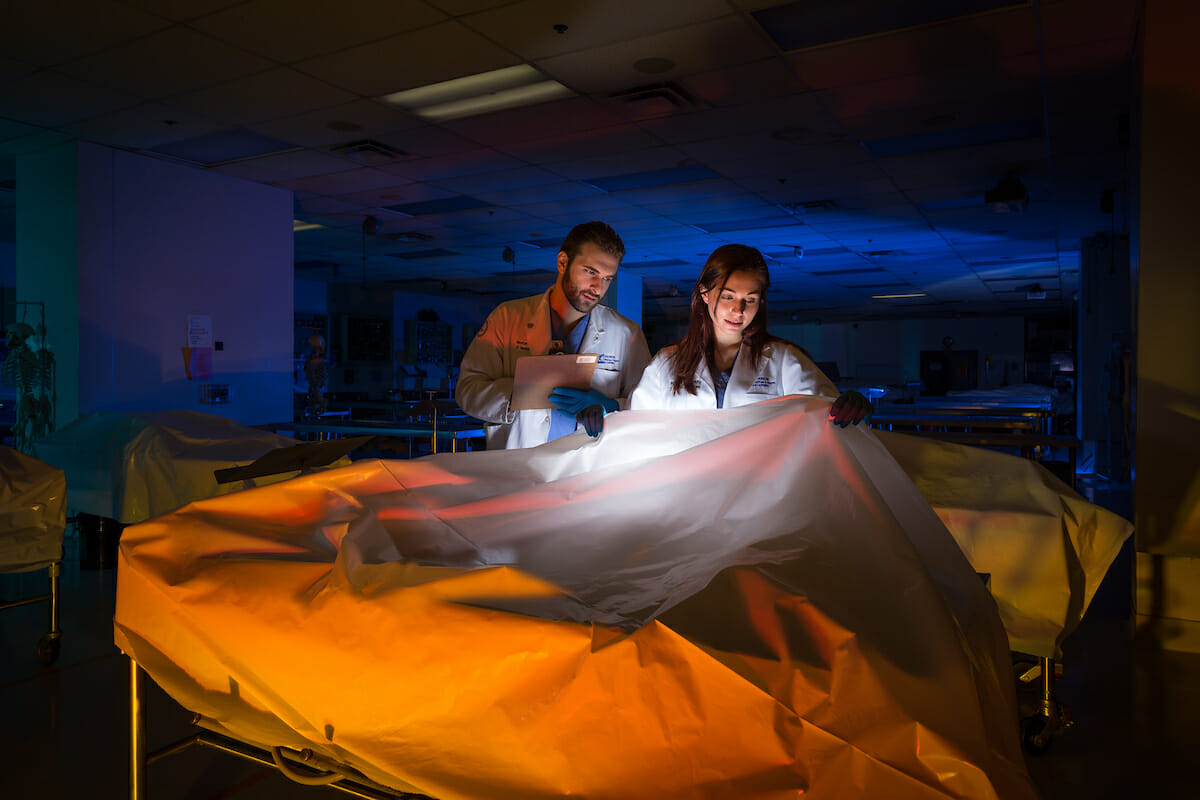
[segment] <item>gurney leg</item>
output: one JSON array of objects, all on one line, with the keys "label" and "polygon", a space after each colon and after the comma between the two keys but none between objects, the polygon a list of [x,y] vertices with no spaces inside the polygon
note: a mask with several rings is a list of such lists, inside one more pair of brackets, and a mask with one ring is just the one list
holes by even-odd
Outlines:
[{"label": "gurney leg", "polygon": [[44,665],[49,665],[56,661],[60,653],[61,639],[59,600],[60,590],[60,580],[62,565],[62,561],[55,561],[48,566],[49,580],[49,632],[40,639],[38,645],[38,654],[40,662]]},{"label": "gurney leg", "polygon": [[143,674],[135,660],[130,658],[131,671],[130,676],[130,800],[145,800],[145,749],[143,707]]},{"label": "gurney leg", "polygon": [[1040,656],[1039,663],[1041,690],[1041,698],[1038,710],[1031,716],[1022,720],[1022,742],[1027,752],[1034,755],[1044,754],[1049,748],[1055,735],[1072,724],[1068,710],[1057,701],[1055,690],[1056,666],[1054,659]]}]

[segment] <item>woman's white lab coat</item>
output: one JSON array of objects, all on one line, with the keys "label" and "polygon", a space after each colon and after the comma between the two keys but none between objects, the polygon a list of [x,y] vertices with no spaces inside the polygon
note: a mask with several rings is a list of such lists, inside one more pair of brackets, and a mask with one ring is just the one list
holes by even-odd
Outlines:
[{"label": "woman's white lab coat", "polygon": [[[833,402],[839,395],[837,388],[799,348],[783,340],[775,340],[764,345],[757,367],[752,366],[749,346],[744,343],[735,362],[725,394],[723,407],[728,408],[750,404],[774,397],[789,395],[815,395]],[[706,361],[702,359],[697,369],[698,392],[695,396],[683,388],[677,395],[672,391],[673,375],[670,358],[676,346],[670,346],[660,351],[645,370],[637,387],[630,398],[629,409],[701,409],[717,407],[715,385]]]}]

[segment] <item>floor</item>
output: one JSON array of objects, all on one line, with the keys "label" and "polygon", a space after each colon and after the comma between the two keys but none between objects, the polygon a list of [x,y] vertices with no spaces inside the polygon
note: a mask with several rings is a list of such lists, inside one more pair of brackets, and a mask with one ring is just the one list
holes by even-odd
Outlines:
[{"label": "floor", "polygon": [[[51,667],[40,666],[36,644],[47,629],[47,604],[41,603],[0,611],[0,764],[0,797],[11,800],[87,797],[91,800],[128,797],[128,663],[111,642],[116,572],[93,564],[94,554],[87,553],[88,568],[81,567],[78,537],[69,532],[65,545],[60,656]],[[1110,571],[1081,627],[1067,640],[1058,692],[1076,723],[1054,738],[1047,753],[1027,758],[1030,772],[1045,800],[1195,796],[1196,759],[1200,751],[1200,655],[1163,652],[1135,641],[1130,621],[1132,557],[1128,549]],[[266,800],[270,798],[319,799],[348,796],[327,788],[298,786],[269,769],[205,748],[192,748],[148,767],[145,797],[155,800]],[[188,715],[148,680],[146,684],[147,748],[153,750],[193,732]],[[46,570],[0,576],[0,600],[45,593]],[[1094,501],[1128,517],[1128,487],[1112,487],[1100,481],[1080,487]]]}]

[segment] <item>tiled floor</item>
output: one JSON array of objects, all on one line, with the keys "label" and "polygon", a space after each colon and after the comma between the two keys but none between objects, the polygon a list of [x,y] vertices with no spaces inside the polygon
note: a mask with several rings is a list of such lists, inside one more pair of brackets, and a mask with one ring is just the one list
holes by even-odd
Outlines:
[{"label": "tiled floor", "polygon": [[[128,663],[111,642],[116,572],[110,569],[80,569],[77,542],[69,535],[63,576],[61,657],[50,668],[39,665],[36,645],[48,625],[46,603],[0,610],[0,799],[85,798],[96,800],[128,797]],[[1047,754],[1028,758],[1029,769],[1045,800],[1196,797],[1196,761],[1200,753],[1200,656],[1160,651],[1134,644],[1130,623],[1131,554],[1127,551],[1115,564],[1078,631],[1067,642],[1059,696],[1071,711],[1076,724],[1055,738]],[[146,789],[151,800],[190,800],[346,797],[328,788],[298,787],[272,770],[212,750],[194,748],[149,766]],[[147,747],[152,750],[191,733],[189,716],[147,680]],[[0,575],[0,596],[8,599],[45,592],[46,570],[30,573]],[[1096,485],[1095,501],[1128,516],[1128,492]]]}]

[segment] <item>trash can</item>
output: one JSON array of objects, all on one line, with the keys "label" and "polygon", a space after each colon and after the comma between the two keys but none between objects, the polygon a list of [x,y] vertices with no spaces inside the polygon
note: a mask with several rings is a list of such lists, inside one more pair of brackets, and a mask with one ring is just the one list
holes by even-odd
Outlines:
[{"label": "trash can", "polygon": [[110,569],[116,567],[119,541],[124,525],[110,518],[80,512],[77,516],[77,528],[79,536],[80,568],[91,570]]}]

